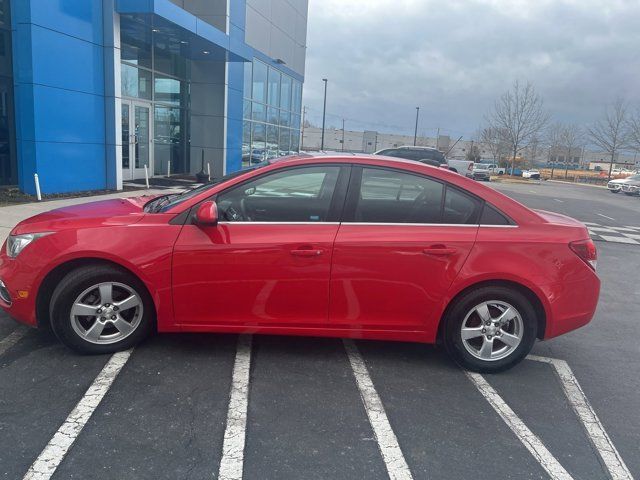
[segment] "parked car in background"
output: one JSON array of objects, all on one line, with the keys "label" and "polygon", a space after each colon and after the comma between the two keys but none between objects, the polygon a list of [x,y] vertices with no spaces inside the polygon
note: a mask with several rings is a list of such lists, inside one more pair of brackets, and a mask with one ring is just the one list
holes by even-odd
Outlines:
[{"label": "parked car in background", "polygon": [[443,153],[434,148],[417,146],[404,146],[400,147],[380,150],[374,153],[374,155],[381,155],[418,161],[425,164],[438,167],[447,163],[446,159]]},{"label": "parked car in background", "polygon": [[454,360],[469,370],[494,373],[511,367],[526,357],[536,340],[556,337],[589,323],[596,309],[601,284],[595,271],[597,252],[586,226],[570,217],[530,209],[499,192],[441,168],[375,156],[300,156],[268,161],[180,194],[108,200],[61,208],[19,222],[0,251],[0,307],[17,320],[34,327],[51,328],[61,342],[82,353],[103,354],[131,348],[154,331],[240,333],[343,337],[443,344]]},{"label": "parked car in background", "polygon": [[489,169],[486,164],[475,164],[472,171],[472,179],[479,181],[490,181],[492,173]]},{"label": "parked car in background", "polygon": [[539,170],[535,169],[531,169],[529,170],[525,170],[521,173],[523,178],[534,179],[540,179],[541,177]]},{"label": "parked car in background", "polygon": [[633,179],[640,179],[640,175],[634,175],[629,177],[610,180],[607,185],[608,190],[612,193],[618,193],[622,191],[622,186],[629,181]]},{"label": "parked car in background", "polygon": [[428,165],[435,166],[447,165],[448,169],[461,174],[470,178],[473,176],[473,168],[474,162],[463,160],[446,159],[444,154],[435,148],[419,146],[403,146],[401,147],[380,150],[374,153],[374,155],[383,155],[393,157],[419,161]]},{"label": "parked car in background", "polygon": [[480,181],[490,181],[490,176],[500,175],[504,175],[506,171],[504,167],[500,167],[496,164],[476,163],[473,167],[473,179]]},{"label": "parked car in background", "polygon": [[625,195],[635,196],[640,195],[640,175],[633,175],[628,177],[625,182],[621,184],[621,190]]}]

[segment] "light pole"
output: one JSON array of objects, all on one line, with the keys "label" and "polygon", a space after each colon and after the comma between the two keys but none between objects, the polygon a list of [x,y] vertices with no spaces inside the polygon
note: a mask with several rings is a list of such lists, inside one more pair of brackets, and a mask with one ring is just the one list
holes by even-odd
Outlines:
[{"label": "light pole", "polygon": [[320,151],[324,150],[325,125],[326,113],[326,109],[327,87],[327,79],[323,77],[322,81],[324,82],[324,97],[323,114],[322,127],[321,142],[321,146]]},{"label": "light pole", "polygon": [[416,119],[415,123],[414,140],[413,145],[416,146],[417,138],[417,134],[419,115],[419,111],[420,107],[416,107]]}]

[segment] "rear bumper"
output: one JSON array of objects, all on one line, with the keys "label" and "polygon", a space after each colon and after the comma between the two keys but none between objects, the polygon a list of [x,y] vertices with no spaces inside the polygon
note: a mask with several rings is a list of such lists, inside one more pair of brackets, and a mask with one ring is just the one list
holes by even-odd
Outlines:
[{"label": "rear bumper", "polygon": [[595,272],[590,272],[589,276],[584,280],[560,283],[543,288],[546,297],[549,301],[544,339],[549,339],[577,329],[584,326],[590,322],[594,316],[598,302],[600,290],[600,281]]}]

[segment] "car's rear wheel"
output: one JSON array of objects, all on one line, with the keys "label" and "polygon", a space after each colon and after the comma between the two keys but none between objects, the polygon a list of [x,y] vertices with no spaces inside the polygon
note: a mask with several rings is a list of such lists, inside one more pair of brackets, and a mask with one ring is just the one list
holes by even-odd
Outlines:
[{"label": "car's rear wheel", "polygon": [[154,329],[155,313],[153,303],[143,283],[131,274],[115,267],[99,265],[78,268],[65,276],[53,292],[50,305],[50,313],[52,329],[56,335],[64,344],[81,353],[94,354],[110,353],[130,348],[146,337]]},{"label": "car's rear wheel", "polygon": [[514,289],[500,286],[488,286],[472,290],[457,299],[445,318],[444,343],[447,350],[454,360],[463,367],[476,372],[491,373],[503,371],[512,367],[521,361],[530,351],[535,341],[538,323],[535,310],[526,296]]}]

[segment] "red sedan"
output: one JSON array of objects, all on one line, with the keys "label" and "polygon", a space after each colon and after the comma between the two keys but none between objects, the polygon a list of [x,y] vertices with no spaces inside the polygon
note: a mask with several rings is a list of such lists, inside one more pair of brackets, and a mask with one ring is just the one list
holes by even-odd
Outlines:
[{"label": "red sedan", "polygon": [[342,337],[435,343],[440,341],[459,364],[476,371],[493,372],[508,369],[526,356],[536,339],[549,339],[587,324],[594,315],[601,285],[595,272],[596,250],[584,225],[566,216],[529,209],[500,193],[454,173],[412,161],[368,156],[297,156],[266,163],[179,195],[101,201],[59,209],[32,217],[16,226],[0,252],[0,306],[17,320],[33,326],[50,327],[63,343],[83,353],[104,353],[129,348],[156,330],[162,332],[231,332]]}]

